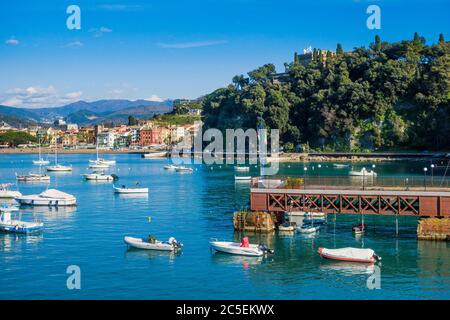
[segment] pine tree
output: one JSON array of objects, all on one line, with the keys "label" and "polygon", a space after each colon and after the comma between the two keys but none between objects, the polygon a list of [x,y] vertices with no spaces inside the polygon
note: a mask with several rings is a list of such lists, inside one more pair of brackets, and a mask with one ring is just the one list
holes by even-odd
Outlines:
[{"label": "pine tree", "polygon": [[376,51],[380,51],[381,49],[381,40],[379,35],[376,35],[375,38],[375,49]]},{"label": "pine tree", "polygon": [[338,55],[342,55],[343,53],[343,49],[341,44],[339,43],[337,44],[336,53]]},{"label": "pine tree", "polygon": [[300,62],[299,57],[297,52],[295,52],[294,55],[294,65],[298,65]]},{"label": "pine tree", "polygon": [[445,42],[444,35],[441,33],[439,36],[439,44],[444,44]]}]

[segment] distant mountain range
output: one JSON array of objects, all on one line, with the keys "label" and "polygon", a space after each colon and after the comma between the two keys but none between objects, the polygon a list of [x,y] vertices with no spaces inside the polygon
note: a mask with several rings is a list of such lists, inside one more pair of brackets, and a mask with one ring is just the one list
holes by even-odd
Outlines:
[{"label": "distant mountain range", "polygon": [[94,102],[79,101],[64,106],[51,108],[28,109],[3,106],[0,105],[0,121],[4,121],[16,127],[25,126],[35,123],[53,123],[56,119],[63,118],[69,123],[75,123],[81,125],[93,125],[103,123],[126,123],[130,115],[140,119],[145,118],[149,118],[156,114],[164,114],[172,111],[173,107],[173,100],[166,100],[161,102],[142,100],[131,101],[129,100],[99,100]]}]

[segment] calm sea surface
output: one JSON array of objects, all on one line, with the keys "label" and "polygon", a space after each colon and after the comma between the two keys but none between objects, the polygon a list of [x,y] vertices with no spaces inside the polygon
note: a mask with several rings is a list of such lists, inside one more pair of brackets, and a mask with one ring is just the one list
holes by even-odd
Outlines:
[{"label": "calm sea surface", "polygon": [[[233,166],[216,166],[196,165],[193,175],[164,171],[165,160],[146,160],[137,155],[110,155],[105,157],[117,160],[117,164],[111,171],[120,177],[118,184],[131,184],[137,181],[151,189],[148,197],[114,195],[111,183],[85,182],[80,175],[88,171],[87,166],[93,155],[60,155],[61,162],[71,163],[75,170],[71,173],[51,173],[52,180],[49,186],[75,195],[78,200],[78,207],[57,209],[39,208],[22,210],[23,220],[40,219],[46,224],[42,235],[26,236],[0,234],[0,299],[450,299],[450,247],[448,243],[416,241],[417,218],[411,217],[399,217],[399,233],[396,237],[395,217],[367,216],[364,221],[371,228],[363,238],[352,236],[351,225],[358,222],[358,216],[327,216],[328,224],[312,237],[276,233],[268,235],[248,234],[252,242],[264,242],[275,249],[276,254],[267,258],[250,258],[210,253],[209,239],[239,240],[241,236],[233,232],[231,212],[248,204],[249,190],[245,183],[235,183]],[[346,246],[372,248],[383,258],[380,268],[380,289],[368,290],[367,280],[376,270],[366,265],[331,262],[320,258],[316,252],[318,247],[338,248]],[[183,252],[176,254],[129,250],[122,241],[125,235],[142,237],[152,234],[165,241],[172,235],[185,244]],[[0,155],[0,183],[15,182],[15,172],[24,173],[38,170],[31,163],[35,155]],[[421,176],[424,162],[390,162],[377,164],[376,172],[384,176],[407,175]],[[66,270],[71,264],[81,267],[81,290],[69,290],[66,285],[67,277]],[[39,193],[46,189],[46,184],[21,183],[18,189],[24,194]],[[346,175],[349,169],[334,169],[331,164],[322,163],[320,175]],[[304,164],[282,164],[280,174],[302,174]],[[317,164],[308,163],[308,174],[317,175]],[[252,175],[258,175],[258,168],[252,168]],[[364,165],[358,164],[354,169],[359,169]]]}]

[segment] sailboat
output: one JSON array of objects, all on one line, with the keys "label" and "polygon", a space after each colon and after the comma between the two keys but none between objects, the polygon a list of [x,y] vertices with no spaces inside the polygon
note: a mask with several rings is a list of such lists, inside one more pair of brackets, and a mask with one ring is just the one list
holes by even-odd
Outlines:
[{"label": "sailboat", "polygon": [[98,139],[96,139],[96,156],[97,156],[95,160],[89,160],[89,167],[93,169],[103,169],[107,168],[111,165],[115,165],[117,161],[113,160],[106,160],[102,158],[99,157]]},{"label": "sailboat", "polygon": [[48,165],[49,163],[49,161],[48,160],[44,160],[42,157],[41,150],[41,141],[39,138],[39,159],[37,160],[33,160],[33,164],[36,165]]},{"label": "sailboat", "polygon": [[55,164],[51,166],[46,167],[47,172],[48,171],[59,172],[65,172],[72,171],[72,167],[59,164],[58,165],[57,150],[57,143],[55,143]]}]

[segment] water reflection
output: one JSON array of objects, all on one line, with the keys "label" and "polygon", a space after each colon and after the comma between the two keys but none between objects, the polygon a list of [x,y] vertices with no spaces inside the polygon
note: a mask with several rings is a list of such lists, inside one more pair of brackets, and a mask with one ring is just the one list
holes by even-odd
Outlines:
[{"label": "water reflection", "polygon": [[0,233],[0,251],[5,252],[18,252],[28,247],[22,247],[23,243],[30,247],[38,245],[43,239],[43,234],[41,233],[28,235],[24,234]]},{"label": "water reflection", "polygon": [[358,275],[365,274],[370,275],[374,273],[375,265],[373,264],[356,263],[348,262],[325,262],[320,266],[320,270],[326,272],[330,272],[337,273],[345,275]]},{"label": "water reflection", "polygon": [[211,254],[213,264],[214,263],[224,265],[242,265],[243,269],[247,269],[251,266],[255,266],[261,264],[264,259],[264,257],[252,257],[235,255],[219,252],[215,252]]},{"label": "water reflection", "polygon": [[173,260],[177,257],[182,255],[182,251],[177,251],[175,252],[171,251],[149,250],[142,250],[134,248],[127,248],[125,252],[125,258],[129,259],[130,258],[146,258],[150,260],[154,260],[161,257],[168,258],[170,259],[168,260]]}]

